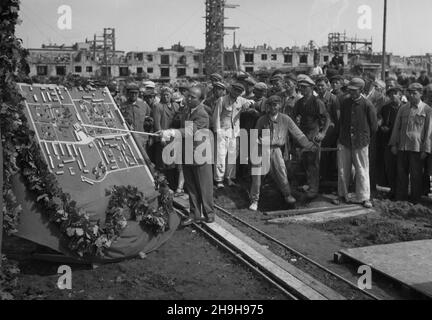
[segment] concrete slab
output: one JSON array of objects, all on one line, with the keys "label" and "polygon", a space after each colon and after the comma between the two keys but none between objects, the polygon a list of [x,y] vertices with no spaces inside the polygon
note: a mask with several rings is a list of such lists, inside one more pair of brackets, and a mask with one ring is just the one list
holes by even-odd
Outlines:
[{"label": "concrete slab", "polygon": [[432,240],[423,240],[419,241],[414,241],[357,248],[340,250],[339,252],[343,255],[365,265],[370,265],[372,269],[427,296],[432,298]]},{"label": "concrete slab", "polygon": [[269,220],[267,222],[271,224],[306,223],[322,223],[335,220],[358,216],[368,214],[375,213],[375,210],[371,209],[351,209],[347,208],[349,209],[330,211],[318,212],[300,215]]}]

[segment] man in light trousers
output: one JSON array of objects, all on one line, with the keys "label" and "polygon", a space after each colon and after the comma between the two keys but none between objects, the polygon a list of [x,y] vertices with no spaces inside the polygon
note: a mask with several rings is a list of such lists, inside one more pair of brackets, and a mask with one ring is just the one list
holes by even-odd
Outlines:
[{"label": "man in light trousers", "polygon": [[377,122],[376,113],[371,102],[360,94],[366,83],[360,78],[353,78],[348,85],[349,96],[342,101],[340,115],[340,125],[338,151],[338,191],[339,199],[334,201],[335,204],[352,201],[348,197],[352,166],[355,168],[355,188],[356,198],[355,202],[361,203],[365,208],[372,208],[370,197],[369,164],[368,147],[370,142],[370,138],[377,130]]}]

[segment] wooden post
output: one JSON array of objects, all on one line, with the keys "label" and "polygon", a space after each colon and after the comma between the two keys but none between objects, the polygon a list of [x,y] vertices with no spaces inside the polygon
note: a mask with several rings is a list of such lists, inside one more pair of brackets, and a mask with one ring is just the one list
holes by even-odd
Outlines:
[{"label": "wooden post", "polygon": [[[2,247],[3,227],[3,153],[1,139],[0,140],[0,266],[1,268],[2,260]],[[1,136],[1,127],[0,129],[0,138]]]},{"label": "wooden post", "polygon": [[382,56],[382,80],[385,81],[386,63],[386,33],[387,15],[387,0],[384,0],[384,9],[383,28],[383,45]]}]

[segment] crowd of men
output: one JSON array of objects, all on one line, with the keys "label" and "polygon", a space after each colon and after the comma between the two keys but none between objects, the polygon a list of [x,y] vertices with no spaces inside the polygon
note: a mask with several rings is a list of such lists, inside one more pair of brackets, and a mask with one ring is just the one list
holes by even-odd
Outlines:
[{"label": "crowd of men", "polygon": [[[316,65],[309,75],[277,72],[273,73],[267,82],[258,82],[247,74],[238,74],[235,78],[225,79],[219,74],[212,74],[207,82],[176,86],[158,86],[150,81],[128,84],[124,95],[119,94],[114,85],[110,88],[130,129],[135,131],[134,135],[151,169],[167,172],[177,172],[172,187],[181,195],[185,187],[189,195],[191,216],[183,225],[198,221],[214,222],[213,205],[213,184],[217,189],[236,185],[237,177],[251,175],[250,196],[250,210],[257,210],[263,174],[252,171],[258,164],[238,165],[240,130],[268,129],[270,133],[270,165],[269,172],[288,205],[294,205],[297,200],[293,194],[287,171],[287,164],[297,154],[306,174],[305,197],[311,200],[317,197],[322,180],[337,180],[338,197],[333,203],[352,202],[360,203],[367,208],[372,207],[371,196],[376,192],[377,184],[390,187],[390,199],[416,203],[429,191],[432,133],[432,85],[425,71],[417,78],[412,75],[408,77],[399,72],[383,81],[370,76],[360,77],[348,77],[338,74],[329,77]],[[203,164],[181,164],[167,165],[163,160],[162,154],[165,147],[174,139],[174,128],[184,137],[201,129],[210,129],[217,137],[212,155],[213,161]],[[259,133],[257,142],[258,152],[262,152],[263,137]],[[343,66],[343,60],[337,58],[332,62],[337,67]],[[185,127],[186,121],[193,121],[192,133]],[[193,143],[193,151],[197,148],[209,138]],[[137,132],[149,132],[158,133],[156,137]]]}]

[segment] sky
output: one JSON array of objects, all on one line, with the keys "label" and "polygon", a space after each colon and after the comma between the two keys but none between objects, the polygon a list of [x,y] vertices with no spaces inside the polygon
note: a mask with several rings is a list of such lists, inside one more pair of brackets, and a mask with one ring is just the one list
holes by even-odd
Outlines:
[{"label": "sky", "polygon": [[[93,34],[102,35],[104,26],[116,28],[116,49],[127,51],[152,51],[160,47],[168,48],[180,41],[182,45],[190,45],[200,49],[205,48],[205,0],[25,0],[21,0],[20,18],[24,21],[17,28],[17,34],[23,41],[26,48],[40,48],[42,44],[54,43],[67,45],[93,38]],[[373,39],[373,51],[382,51],[383,11],[383,0],[230,0],[227,3],[240,5],[234,9],[225,9],[225,26],[236,26],[240,28],[236,32],[236,43],[247,47],[265,44],[275,47],[290,47],[294,45],[305,45],[312,39],[318,46],[326,45],[328,32],[346,32],[348,36]],[[432,8],[432,0],[388,0],[387,31],[387,51],[397,55],[418,55],[432,52],[432,38],[422,30],[429,27],[430,15]],[[59,17],[58,8],[63,5],[70,5],[72,26],[70,30],[61,30],[58,26]],[[371,28],[360,29],[358,23],[362,15],[358,11],[360,6],[368,6],[371,11]],[[225,38],[225,46],[232,46],[233,41],[232,31],[227,31]]]}]

